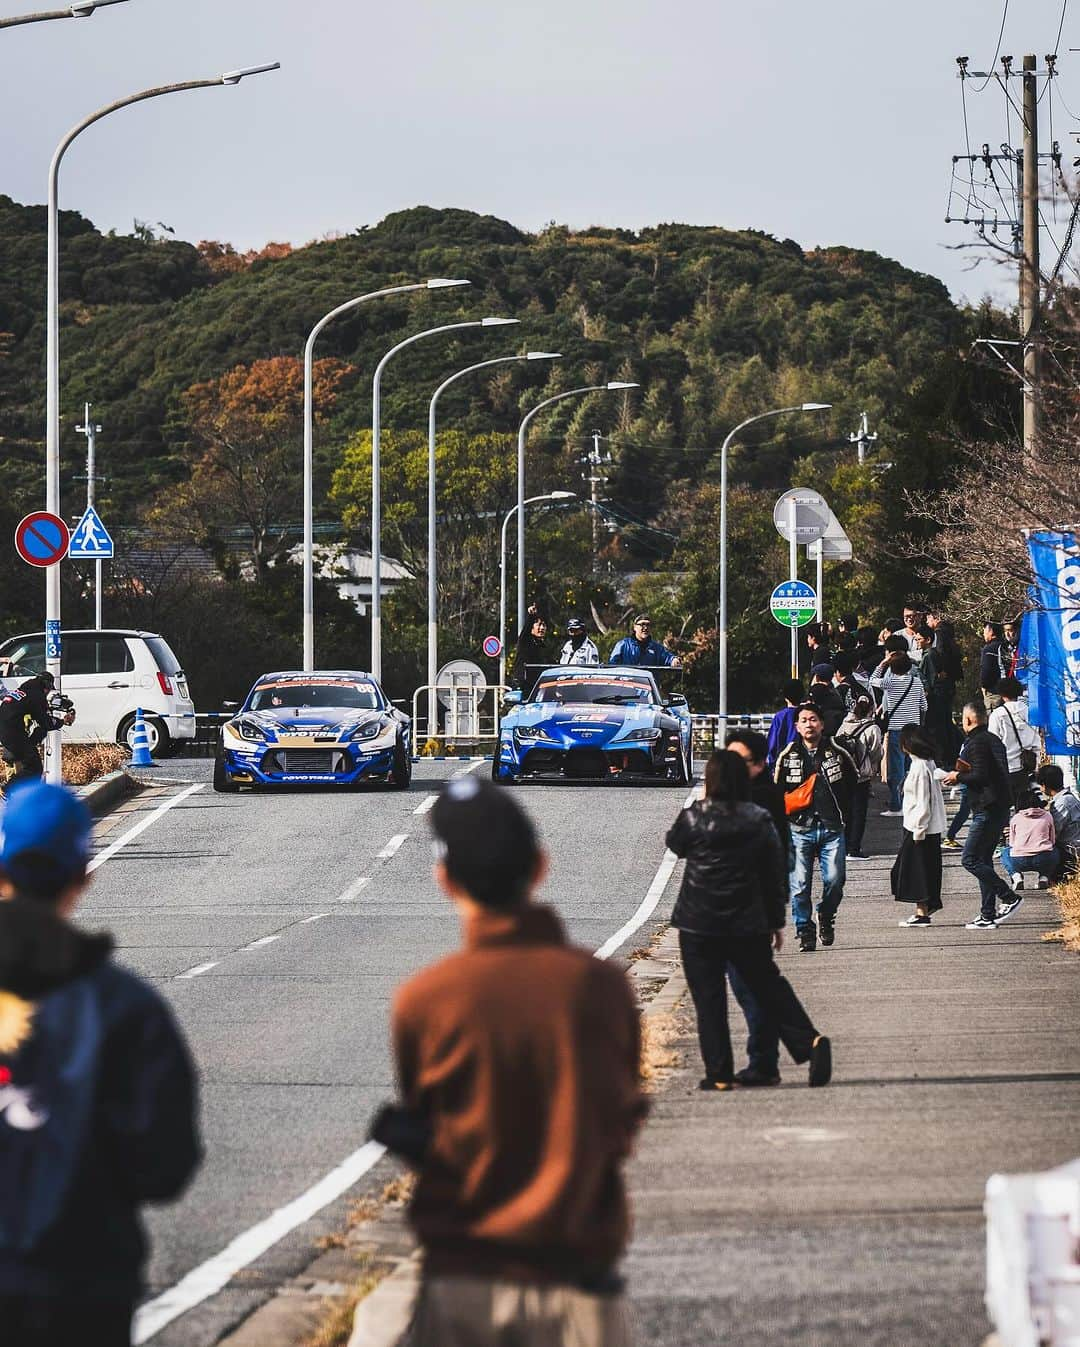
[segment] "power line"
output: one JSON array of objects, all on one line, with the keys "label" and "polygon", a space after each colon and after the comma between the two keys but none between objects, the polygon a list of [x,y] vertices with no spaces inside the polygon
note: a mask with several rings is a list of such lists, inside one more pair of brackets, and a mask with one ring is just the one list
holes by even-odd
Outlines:
[{"label": "power line", "polygon": [[975,92],[980,93],[985,89],[993,76],[1000,51],[1009,7],[1010,0],[1004,0],[1004,7],[997,42],[992,60],[988,67],[988,73],[983,83]]}]

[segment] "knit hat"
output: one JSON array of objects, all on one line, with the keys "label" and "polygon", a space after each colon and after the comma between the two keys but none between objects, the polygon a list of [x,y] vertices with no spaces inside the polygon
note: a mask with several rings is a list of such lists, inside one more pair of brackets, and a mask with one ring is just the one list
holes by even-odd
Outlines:
[{"label": "knit hat", "polygon": [[835,669],[831,663],[820,663],[812,667],[811,672],[812,677],[817,677],[830,680],[834,677]]},{"label": "knit hat", "polygon": [[84,873],[91,851],[92,817],[84,802],[66,788],[36,781],[12,787],[0,823],[0,868],[24,896],[53,899],[69,883]]},{"label": "knit hat", "polygon": [[476,901],[490,907],[505,909],[517,906],[526,899],[541,851],[532,821],[510,796],[496,785],[468,776],[451,781],[442,791],[430,813],[436,859],[443,863],[449,876]]}]

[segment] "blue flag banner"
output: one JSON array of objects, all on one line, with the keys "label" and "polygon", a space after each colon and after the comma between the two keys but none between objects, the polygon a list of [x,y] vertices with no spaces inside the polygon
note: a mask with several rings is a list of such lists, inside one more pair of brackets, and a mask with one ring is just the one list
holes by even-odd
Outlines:
[{"label": "blue flag banner", "polygon": [[1052,755],[1080,755],[1080,536],[1073,532],[1042,531],[1029,533],[1027,543],[1035,581],[1028,594],[1033,605],[1024,617],[1016,670],[1027,686],[1030,722],[1044,731],[1047,751]]}]

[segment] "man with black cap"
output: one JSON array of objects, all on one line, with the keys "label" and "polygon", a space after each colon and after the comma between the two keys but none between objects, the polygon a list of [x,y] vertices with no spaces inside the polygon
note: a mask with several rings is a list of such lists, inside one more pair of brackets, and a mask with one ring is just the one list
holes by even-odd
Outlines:
[{"label": "man with black cap", "polygon": [[[0,743],[6,759],[14,766],[16,778],[37,778],[43,773],[38,746],[50,732],[74,723],[75,713],[70,707],[59,715],[53,713],[48,700],[55,687],[54,675],[45,671],[21,683],[17,689],[5,693],[0,700]],[[31,723],[35,726],[32,730],[27,727]]]},{"label": "man with black cap", "polygon": [[585,624],[579,618],[571,618],[566,625],[567,639],[562,648],[559,661],[561,665],[598,665],[600,661],[598,648],[587,635]]},{"label": "man with black cap", "polygon": [[831,663],[822,662],[814,665],[811,670],[810,697],[820,712],[827,737],[835,735],[846,713],[846,705],[843,697],[834,686],[835,666]]},{"label": "man with black cap", "polygon": [[85,804],[65,788],[32,781],[13,787],[0,824],[0,1134],[0,1340],[23,1347],[63,1347],[84,1343],[100,1347],[130,1347],[133,1308],[141,1296],[146,1242],[139,1218],[140,1205],[176,1198],[199,1164],[194,1071],[182,1038],[162,997],[141,979],[111,962],[111,938],[87,933],[69,920],[86,885],[92,821]]},{"label": "man with black cap", "polygon": [[625,1347],[631,1340],[616,1267],[628,1236],[628,1214],[621,1170],[645,1111],[639,1086],[640,1022],[623,972],[568,943],[555,911],[533,900],[548,866],[530,819],[503,790],[470,776],[449,783],[431,811],[437,883],[459,912],[464,948],[409,979],[395,997],[392,1035],[403,1104],[382,1110],[372,1134],[409,1159],[419,1173],[409,1215],[426,1257],[409,1343],[416,1347],[491,1347],[514,1340],[536,1346]]}]

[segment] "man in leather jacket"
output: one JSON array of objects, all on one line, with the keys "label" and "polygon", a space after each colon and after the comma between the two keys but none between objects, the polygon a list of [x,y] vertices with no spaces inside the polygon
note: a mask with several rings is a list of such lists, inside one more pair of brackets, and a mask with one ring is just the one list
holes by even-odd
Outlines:
[{"label": "man in leather jacket", "polygon": [[[845,826],[851,810],[858,773],[852,757],[826,734],[821,712],[814,703],[806,703],[799,708],[796,724],[797,736],[778,756],[774,778],[787,797],[814,777],[813,793],[801,807],[788,811],[792,838],[792,862],[790,881],[793,915],[802,952],[816,951],[819,926],[822,946],[832,946],[835,938],[835,915],[841,902],[846,874]],[[820,864],[823,890],[817,911],[818,927],[814,922],[811,900],[815,859]]]}]

